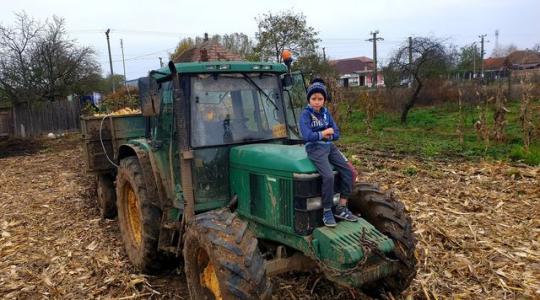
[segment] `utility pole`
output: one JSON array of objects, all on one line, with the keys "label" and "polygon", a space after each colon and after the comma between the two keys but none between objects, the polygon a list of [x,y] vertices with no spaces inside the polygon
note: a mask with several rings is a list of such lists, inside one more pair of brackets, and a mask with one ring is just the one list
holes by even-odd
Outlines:
[{"label": "utility pole", "polygon": [[372,38],[367,40],[368,41],[373,42],[373,55],[374,67],[374,71],[372,81],[372,86],[376,87],[377,83],[377,41],[380,40],[384,40],[383,38],[379,37],[377,37],[377,34],[379,34],[379,31],[377,29],[376,31],[369,33],[373,36]]},{"label": "utility pole", "polygon": [[477,45],[475,41],[473,44],[474,48],[473,49],[473,79],[476,78],[476,61]]},{"label": "utility pole", "polygon": [[481,40],[481,50],[480,54],[481,64],[481,75],[482,81],[484,78],[484,63],[483,59],[484,55],[484,38],[488,35],[484,34],[483,35],[479,35],[479,37]]},{"label": "utility pole", "polygon": [[115,91],[115,85],[113,75],[114,75],[113,71],[112,58],[111,53],[110,42],[109,37],[110,29],[107,29],[106,33],[105,31],[108,46],[108,50],[110,66],[111,78],[112,88],[113,94]]},{"label": "utility pole", "polygon": [[162,57],[158,57],[160,62],[160,66],[162,69],[163,65]]},{"label": "utility pole", "polygon": [[409,81],[408,86],[411,87],[412,85],[413,78],[412,73],[412,65],[413,61],[412,56],[412,46],[413,44],[412,37],[408,37],[409,45],[409,50],[408,48],[409,54]]},{"label": "utility pole", "polygon": [[323,60],[326,61],[325,47],[322,48],[323,52]]},{"label": "utility pole", "polygon": [[499,29],[495,30],[495,48],[494,46],[496,54],[496,55],[493,56],[498,56],[497,54],[501,55],[500,54],[499,47],[498,39],[499,41],[499,30],[497,30]]},{"label": "utility pole", "polygon": [[123,40],[121,38],[120,40],[121,49],[122,57],[123,68],[124,80],[124,87],[128,86],[127,85],[127,81],[125,65],[124,52],[123,44]]}]

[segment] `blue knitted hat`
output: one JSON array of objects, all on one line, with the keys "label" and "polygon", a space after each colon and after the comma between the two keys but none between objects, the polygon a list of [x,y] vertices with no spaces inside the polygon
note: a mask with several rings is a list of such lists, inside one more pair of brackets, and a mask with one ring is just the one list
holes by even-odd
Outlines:
[{"label": "blue knitted hat", "polygon": [[307,92],[307,101],[309,102],[310,97],[315,93],[321,93],[326,101],[327,99],[328,101],[328,95],[326,87],[324,84],[324,81],[320,80],[313,80],[311,85],[308,87]]}]

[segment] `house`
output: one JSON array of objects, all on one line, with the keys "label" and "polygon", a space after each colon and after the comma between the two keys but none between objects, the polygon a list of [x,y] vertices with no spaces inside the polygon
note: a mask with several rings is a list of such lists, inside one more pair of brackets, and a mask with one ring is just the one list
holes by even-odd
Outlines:
[{"label": "house", "polygon": [[203,42],[182,52],[181,54],[174,57],[172,59],[175,63],[182,62],[188,62],[211,61],[237,61],[242,60],[241,56],[237,54],[231,52],[226,49],[220,44],[209,39],[206,32]]},{"label": "house", "polygon": [[[342,86],[362,86],[371,87],[373,84],[373,75],[374,67],[373,60],[364,56],[356,57],[343,59],[333,60],[329,62],[337,71],[340,77],[340,82]],[[384,85],[384,78],[381,72],[379,70],[377,77],[377,85]]]},{"label": "house", "polygon": [[540,73],[540,53],[529,50],[517,50],[504,57],[488,58],[483,60],[484,66],[484,77],[488,79],[497,79],[507,77],[509,71],[512,71],[513,76],[526,76],[527,74]]},{"label": "house", "polygon": [[506,57],[506,63],[511,69],[515,70],[540,69],[540,53],[535,51],[529,50],[521,50],[519,51],[515,51],[510,54]]}]

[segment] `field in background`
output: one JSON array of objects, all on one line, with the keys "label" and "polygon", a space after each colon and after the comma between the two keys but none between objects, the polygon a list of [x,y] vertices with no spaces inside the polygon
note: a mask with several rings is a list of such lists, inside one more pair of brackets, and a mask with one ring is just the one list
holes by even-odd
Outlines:
[{"label": "field in background", "polygon": [[[504,139],[500,142],[495,141],[492,135],[495,110],[493,100],[487,106],[486,114],[487,125],[491,136],[487,142],[479,136],[475,123],[481,118],[481,111],[486,108],[482,102],[474,99],[464,97],[461,114],[456,100],[446,102],[428,106],[424,105],[415,107],[409,112],[407,124],[401,124],[399,111],[400,103],[393,105],[388,105],[388,99],[383,99],[383,103],[372,103],[378,99],[368,99],[359,92],[355,95],[347,94],[349,103],[342,100],[338,106],[339,124],[343,133],[341,143],[346,144],[354,143],[367,149],[396,152],[422,156],[432,158],[450,158],[454,157],[469,158],[481,158],[512,161],[520,161],[530,165],[540,165],[540,98],[535,98],[530,105],[533,128],[531,144],[528,152],[524,150],[523,135],[520,120],[520,100],[515,100],[505,104],[507,111],[505,116]],[[459,125],[460,115],[463,120],[463,143],[460,142]]]}]

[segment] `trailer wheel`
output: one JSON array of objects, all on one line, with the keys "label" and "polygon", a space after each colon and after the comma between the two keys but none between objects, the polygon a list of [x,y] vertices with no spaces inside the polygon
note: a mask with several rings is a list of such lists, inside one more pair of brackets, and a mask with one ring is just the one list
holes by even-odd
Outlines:
[{"label": "trailer wheel", "polygon": [[411,218],[406,214],[404,204],[399,200],[390,192],[383,193],[377,186],[364,183],[356,185],[349,205],[354,212],[360,212],[363,218],[376,227],[379,231],[392,239],[395,245],[395,247],[392,258],[399,260],[400,264],[399,269],[397,273],[367,287],[369,289],[373,288],[379,291],[381,287],[395,294],[399,294],[409,287],[417,272],[417,260],[415,256],[416,240],[413,231]]},{"label": "trailer wheel", "polygon": [[100,174],[96,176],[97,188],[97,202],[99,211],[102,218],[107,219],[112,219],[117,216],[116,203],[116,196],[114,184],[114,179],[113,175],[109,174]]},{"label": "trailer wheel", "polygon": [[161,210],[156,206],[152,202],[153,195],[150,194],[144,182],[142,170],[137,157],[128,157],[121,160],[118,172],[116,189],[117,197],[118,219],[120,229],[123,241],[129,258],[134,267],[139,271],[146,273],[152,273],[156,271],[161,267],[158,258],[158,243],[159,231],[161,220]]},{"label": "trailer wheel", "polygon": [[218,211],[212,211],[198,215],[188,228],[184,236],[184,245],[183,252],[186,277],[191,299],[269,299],[271,295],[271,285],[267,278],[265,269],[264,260],[257,246],[258,242],[255,236],[247,227],[247,223],[237,218],[235,214],[226,209],[222,209]]}]

